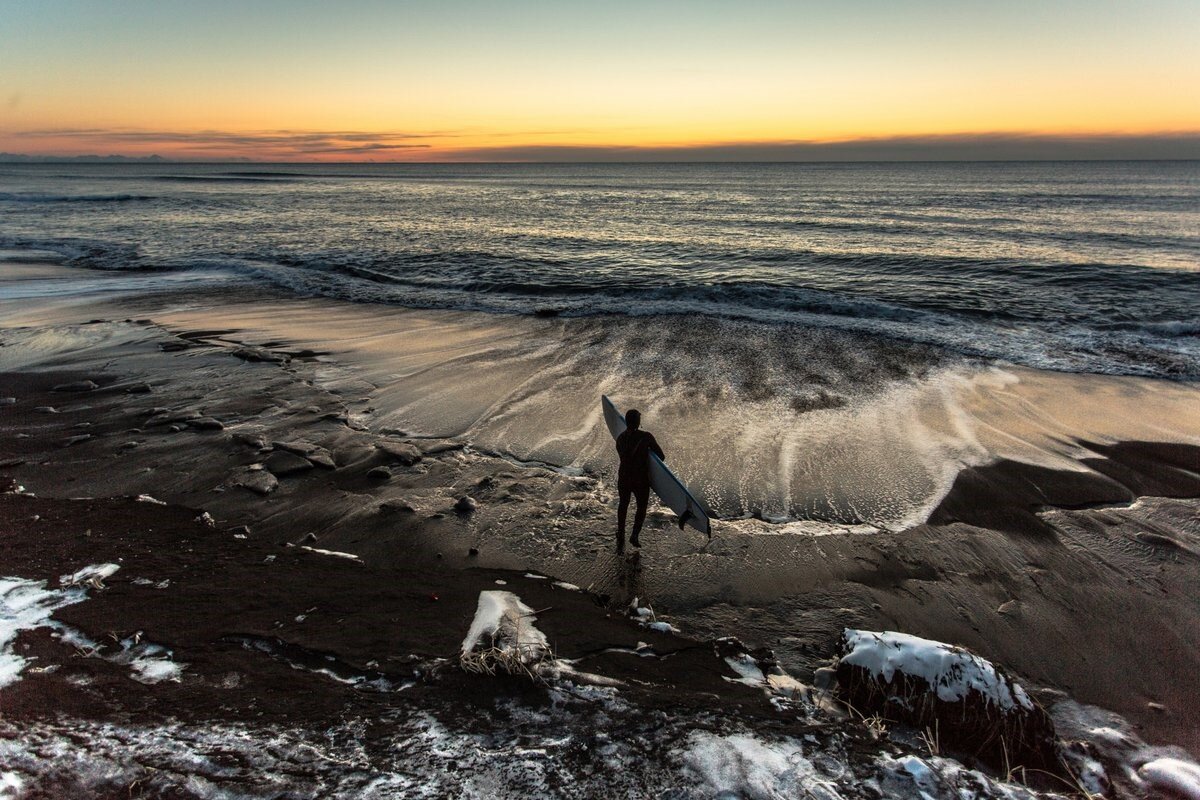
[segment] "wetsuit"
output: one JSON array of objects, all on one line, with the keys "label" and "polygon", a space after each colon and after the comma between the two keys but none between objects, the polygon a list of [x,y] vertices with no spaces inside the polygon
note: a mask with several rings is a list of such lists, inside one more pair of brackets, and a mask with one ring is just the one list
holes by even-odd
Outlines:
[{"label": "wetsuit", "polygon": [[652,434],[641,430],[628,429],[617,437],[616,446],[620,460],[618,474],[618,491],[619,495],[617,545],[618,552],[624,552],[626,517],[631,495],[636,499],[637,504],[630,541],[635,547],[640,546],[639,535],[645,517],[650,488],[650,462],[649,455],[652,451],[661,458],[666,457]]}]

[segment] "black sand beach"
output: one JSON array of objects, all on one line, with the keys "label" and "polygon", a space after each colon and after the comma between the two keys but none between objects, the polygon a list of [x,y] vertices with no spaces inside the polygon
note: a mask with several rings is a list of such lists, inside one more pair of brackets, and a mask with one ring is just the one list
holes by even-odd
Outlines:
[{"label": "black sand beach", "polygon": [[[962,465],[924,523],[891,529],[858,521],[768,522],[751,514],[721,523],[713,542],[676,530],[668,513],[652,512],[640,559],[625,562],[612,553],[613,488],[603,470],[541,462],[469,437],[408,433],[395,422],[421,404],[373,371],[368,347],[347,353],[344,339],[286,338],[305,314],[355,315],[353,306],[263,295],[236,301],[177,293],[6,300],[0,344],[0,455],[0,574],[49,583],[90,564],[116,563],[120,570],[91,586],[87,599],[53,612],[61,627],[21,632],[13,650],[34,665],[0,694],[6,767],[37,782],[33,796],[214,796],[214,789],[266,796],[320,796],[327,793],[559,793],[702,796],[720,789],[730,762],[754,786],[745,749],[714,754],[712,741],[807,742],[806,767],[772,789],[847,797],[902,794],[913,780],[888,762],[915,753],[950,769],[900,730],[888,735],[802,700],[742,684],[714,640],[735,635],[751,653],[770,648],[782,669],[807,686],[821,682],[847,628],[900,631],[966,647],[1009,670],[1054,717],[1061,737],[1088,741],[1120,797],[1146,791],[1120,770],[1138,766],[1134,741],[1200,753],[1200,602],[1194,590],[1200,577],[1200,460],[1195,413],[1162,424],[1193,433],[1193,441],[1089,440],[1085,429],[1063,449],[1084,453],[1070,469],[1004,459]],[[537,625],[575,676],[551,687],[460,671],[456,659],[480,594],[500,584],[537,612]],[[150,684],[130,681],[122,649],[133,634],[169,650],[183,677]],[[55,280],[60,267],[4,264],[5,281]],[[456,390],[442,374],[428,404],[445,392],[480,393],[479,373],[466,368]],[[1119,747],[1094,732],[1109,711],[1128,722]],[[456,322],[436,312],[406,312],[440,336]],[[1167,384],[1164,402],[1183,409],[1191,386]],[[664,630],[649,629],[630,607],[652,607]],[[1025,777],[1040,791],[1065,791],[1060,779]],[[203,740],[203,731],[226,731],[241,746]],[[178,751],[148,745],[157,736],[188,746]],[[1068,386],[1068,377],[1048,375],[1041,386]],[[91,644],[71,644],[66,629],[84,633]],[[184,759],[204,763],[189,776]]]}]

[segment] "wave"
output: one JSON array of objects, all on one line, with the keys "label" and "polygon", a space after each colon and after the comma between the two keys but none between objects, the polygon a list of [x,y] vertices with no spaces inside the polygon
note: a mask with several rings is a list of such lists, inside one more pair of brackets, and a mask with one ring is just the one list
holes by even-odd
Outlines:
[{"label": "wave", "polygon": [[108,194],[74,195],[0,192],[0,202],[31,203],[85,203],[89,202],[104,203],[117,203],[159,200],[158,196],[135,194]]},{"label": "wave", "polygon": [[290,178],[243,175],[215,174],[213,175],[159,175],[148,178],[155,181],[179,183],[289,183],[294,181]]}]

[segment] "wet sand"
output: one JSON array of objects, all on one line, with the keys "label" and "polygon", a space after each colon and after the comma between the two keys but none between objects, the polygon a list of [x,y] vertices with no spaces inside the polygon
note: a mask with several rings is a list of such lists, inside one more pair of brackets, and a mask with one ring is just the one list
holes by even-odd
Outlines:
[{"label": "wet sand", "polygon": [[[371,308],[259,295],[234,302],[192,293],[46,296],[3,301],[2,386],[0,472],[38,496],[3,495],[4,574],[48,579],[97,561],[120,561],[122,569],[95,598],[55,614],[96,639],[139,630],[187,664],[189,680],[130,693],[108,660],[67,658],[63,670],[27,676],[2,694],[9,721],[65,713],[88,719],[156,720],[169,713],[241,723],[265,718],[308,726],[353,706],[394,705],[394,696],[330,688],[329,676],[296,667],[332,660],[341,675],[413,683],[403,702],[466,722],[496,704],[496,683],[445,668],[468,627],[478,593],[500,580],[532,607],[561,657],[584,659],[580,668],[615,680],[645,713],[667,708],[800,735],[831,725],[779,711],[758,692],[728,681],[733,674],[707,642],[734,633],[750,647],[769,647],[801,681],[831,661],[844,627],[898,630],[967,646],[1010,669],[1048,704],[1062,695],[1121,714],[1150,742],[1199,750],[1200,602],[1193,591],[1200,576],[1200,458],[1191,385],[1021,372],[1017,385],[986,372],[1004,391],[966,390],[967,408],[1008,406],[1024,410],[955,435],[953,469],[941,489],[925,476],[889,522],[929,504],[928,523],[888,528],[882,518],[722,522],[712,544],[652,512],[640,561],[624,562],[611,553],[612,495],[589,418],[564,412],[574,436],[530,436],[513,421],[534,425],[542,391],[503,401],[546,369],[567,341],[595,331],[568,321],[385,310],[370,328]],[[682,631],[682,638],[644,628],[625,613],[634,596]],[[282,452],[308,453],[310,466],[269,479],[257,468]],[[529,349],[524,371],[480,368],[479,353]],[[71,280],[59,267],[28,264],[5,271],[13,282]],[[575,394],[592,398],[604,379],[576,371],[558,401],[571,410]],[[919,399],[911,406],[931,431],[952,431],[957,422]],[[64,660],[62,645],[41,631],[27,644],[48,663]],[[1034,397],[1077,395],[1053,424]],[[98,386],[89,392],[55,392],[54,386],[88,379]],[[526,574],[549,575],[587,590],[572,592]],[[479,504],[470,514],[454,510],[464,494]],[[305,547],[354,554],[358,561],[309,551]],[[1125,441],[1099,438],[1119,431],[1144,435]],[[655,657],[629,656],[641,641]],[[169,506],[128,499],[145,493]],[[678,418],[660,406],[663,426]]]}]

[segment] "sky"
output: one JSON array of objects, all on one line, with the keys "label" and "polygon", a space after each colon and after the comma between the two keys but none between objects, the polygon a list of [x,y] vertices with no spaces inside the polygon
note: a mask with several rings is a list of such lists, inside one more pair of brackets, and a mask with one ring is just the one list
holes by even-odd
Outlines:
[{"label": "sky", "polygon": [[210,160],[241,158],[269,161],[710,160],[792,160],[1026,157],[1200,157],[1200,3],[1195,0],[988,0],[845,0],[841,2],[672,0],[590,2],[517,0],[282,2],[275,0],[0,0],[0,152],[40,155],[112,154]]}]

